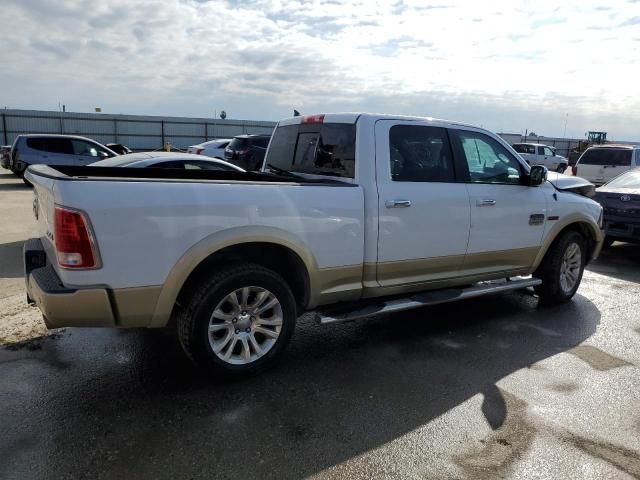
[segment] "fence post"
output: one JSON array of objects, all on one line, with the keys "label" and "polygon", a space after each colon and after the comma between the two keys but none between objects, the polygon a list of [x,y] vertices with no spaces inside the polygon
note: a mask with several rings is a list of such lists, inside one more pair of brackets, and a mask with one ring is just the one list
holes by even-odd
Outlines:
[{"label": "fence post", "polygon": [[204,122],[205,136],[205,141],[208,141],[208,125],[206,121]]},{"label": "fence post", "polygon": [[4,139],[4,145],[7,145],[8,143],[8,135],[6,121],[6,115],[4,112],[2,115],[2,120]]},{"label": "fence post", "polygon": [[162,147],[160,148],[164,148],[165,142],[164,122],[164,120],[161,120],[161,143]]},{"label": "fence post", "polygon": [[118,143],[118,134],[117,123],[117,119],[115,118],[113,119],[114,135],[114,143]]}]

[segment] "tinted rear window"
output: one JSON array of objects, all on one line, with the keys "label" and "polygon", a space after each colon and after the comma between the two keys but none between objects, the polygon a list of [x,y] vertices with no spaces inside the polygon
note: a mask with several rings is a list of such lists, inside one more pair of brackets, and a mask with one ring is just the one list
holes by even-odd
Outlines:
[{"label": "tinted rear window", "polygon": [[256,146],[263,148],[267,148],[270,138],[271,137],[256,137],[258,138],[253,138],[252,141],[253,145]]},{"label": "tinted rear window", "polygon": [[235,138],[229,143],[228,148],[235,151],[237,150],[241,150],[246,149],[249,145],[249,140],[246,138]]},{"label": "tinted rear window", "polygon": [[579,165],[604,165],[627,166],[631,166],[632,153],[631,149],[598,148],[596,149],[587,150],[579,160]]},{"label": "tinted rear window", "polygon": [[355,147],[356,127],[352,124],[326,123],[327,124],[291,125],[276,128],[274,133],[265,163],[269,163],[282,169],[294,172],[306,173],[353,178],[355,171]]},{"label": "tinted rear window", "polygon": [[27,146],[35,150],[44,151],[54,153],[73,154],[73,148],[70,139],[66,138],[57,138],[53,137],[49,138],[45,137],[43,138],[27,138]]}]

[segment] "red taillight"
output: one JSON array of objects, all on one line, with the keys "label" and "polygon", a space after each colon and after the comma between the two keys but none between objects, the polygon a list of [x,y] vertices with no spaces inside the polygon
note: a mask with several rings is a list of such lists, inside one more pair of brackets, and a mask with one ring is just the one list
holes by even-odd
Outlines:
[{"label": "red taillight", "polygon": [[319,115],[304,116],[302,120],[302,124],[322,124],[324,120],[325,116],[324,114],[317,114]]},{"label": "red taillight", "polygon": [[572,172],[573,176],[577,176],[577,165],[573,165],[572,168]]},{"label": "red taillight", "polygon": [[202,148],[197,148],[195,153],[199,155],[203,153],[202,152],[205,150]]},{"label": "red taillight", "polygon": [[94,252],[94,245],[85,216],[80,212],[59,207],[55,207],[54,228],[55,231],[54,236],[57,257],[59,265],[64,268],[74,269],[83,268],[81,269],[94,268],[97,266],[97,257]]}]

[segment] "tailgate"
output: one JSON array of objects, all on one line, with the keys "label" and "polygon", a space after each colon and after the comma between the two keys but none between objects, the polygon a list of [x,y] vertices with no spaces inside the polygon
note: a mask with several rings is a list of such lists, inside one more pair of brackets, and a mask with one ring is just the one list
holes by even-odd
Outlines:
[{"label": "tailgate", "polygon": [[[38,233],[48,257],[55,258],[55,249],[53,243],[55,195],[54,191],[56,179],[48,176],[42,176],[38,174],[30,168],[25,174],[25,178],[33,185],[33,191],[34,195],[32,208],[33,214],[37,223]],[[43,166],[38,166],[38,170],[42,170]]]}]

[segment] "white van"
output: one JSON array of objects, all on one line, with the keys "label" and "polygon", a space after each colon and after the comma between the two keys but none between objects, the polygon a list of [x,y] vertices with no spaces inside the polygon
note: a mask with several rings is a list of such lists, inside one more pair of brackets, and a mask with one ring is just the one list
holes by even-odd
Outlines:
[{"label": "white van", "polygon": [[636,145],[600,145],[588,148],[581,156],[573,167],[573,175],[581,177],[589,181],[598,186],[602,185],[628,170],[635,168],[640,167],[640,146]]}]

